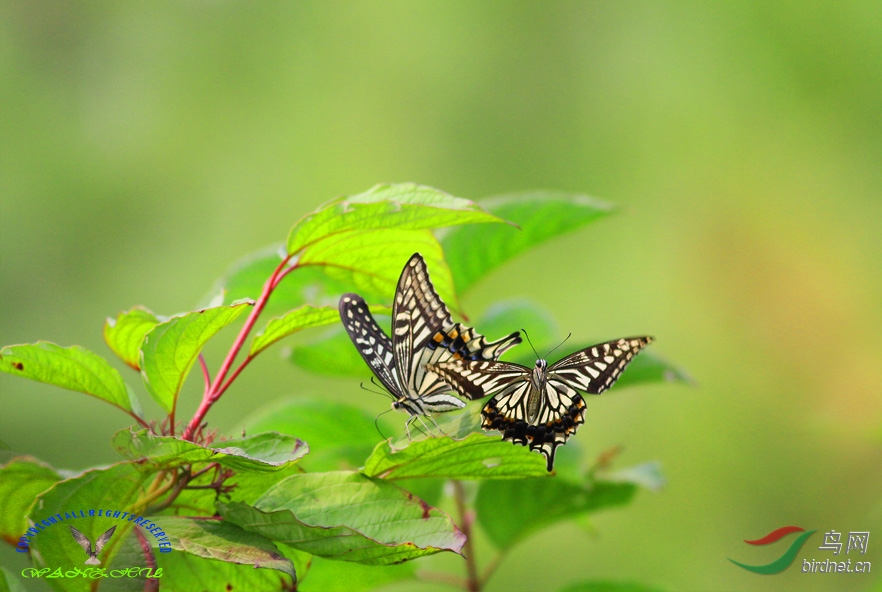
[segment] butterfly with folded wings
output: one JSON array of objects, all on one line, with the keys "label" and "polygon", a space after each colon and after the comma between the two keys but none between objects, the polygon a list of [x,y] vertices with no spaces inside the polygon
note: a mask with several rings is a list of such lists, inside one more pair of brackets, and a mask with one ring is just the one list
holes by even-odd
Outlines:
[{"label": "butterfly with folded wings", "polygon": [[548,471],[552,470],[556,448],[565,443],[584,421],[585,403],[578,390],[589,394],[599,394],[611,387],[637,353],[652,341],[652,337],[642,336],[618,339],[589,347],[576,352],[549,366],[544,358],[537,360],[533,369],[513,363],[494,361],[461,359],[430,363],[428,369],[438,374],[460,394],[470,399],[477,399],[493,395],[482,410],[482,427],[486,430],[497,430],[503,433],[503,439],[514,443],[528,446],[546,457]]},{"label": "butterfly with folded wings", "polygon": [[486,361],[495,360],[508,349],[522,341],[517,331],[494,342],[487,342],[486,338],[469,327],[453,321],[449,311],[431,283],[425,261],[419,253],[415,253],[406,264],[399,279],[393,304],[391,339],[377,324],[364,300],[356,294],[349,293],[342,296],[339,303],[340,316],[347,333],[362,357],[382,384],[395,397],[391,407],[403,410],[410,414],[405,426],[409,438],[409,425],[418,417],[463,408],[466,404],[452,393],[452,388],[434,372],[427,369],[427,364],[442,363],[454,360]]}]

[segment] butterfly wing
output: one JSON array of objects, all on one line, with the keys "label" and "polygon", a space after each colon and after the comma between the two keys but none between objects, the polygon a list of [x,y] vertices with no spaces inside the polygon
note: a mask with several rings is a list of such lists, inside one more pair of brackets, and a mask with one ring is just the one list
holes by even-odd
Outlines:
[{"label": "butterfly wing", "polygon": [[654,340],[651,336],[639,336],[619,339],[595,345],[576,352],[560,360],[548,369],[549,381],[563,382],[575,389],[591,394],[599,394],[611,387],[637,353]]},{"label": "butterfly wing", "polygon": [[400,397],[402,393],[395,370],[395,363],[393,345],[391,340],[378,325],[369,311],[366,302],[357,294],[347,293],[342,296],[339,303],[339,311],[343,325],[359,353],[370,368],[386,389],[396,397]]},{"label": "butterfly wing", "polygon": [[400,278],[393,307],[395,356],[396,368],[408,370],[406,378],[407,390],[423,413],[448,411],[464,407],[464,402],[450,394],[450,387],[434,372],[428,369],[427,365],[454,359],[494,359],[511,347],[520,342],[520,334],[515,332],[495,342],[487,342],[486,338],[469,327],[453,322],[450,312],[432,285],[424,259],[416,252],[405,266]]}]

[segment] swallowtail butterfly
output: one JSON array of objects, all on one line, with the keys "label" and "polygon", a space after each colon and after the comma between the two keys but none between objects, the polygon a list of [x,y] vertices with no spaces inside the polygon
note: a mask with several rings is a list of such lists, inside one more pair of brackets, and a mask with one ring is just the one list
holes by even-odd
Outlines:
[{"label": "swallowtail butterfly", "polygon": [[522,341],[517,331],[497,341],[488,343],[485,337],[469,327],[453,322],[449,311],[436,292],[430,280],[425,262],[420,253],[415,253],[404,267],[397,286],[393,307],[392,338],[387,336],[372,317],[364,300],[356,294],[344,294],[338,304],[343,326],[362,357],[383,385],[394,397],[393,408],[406,410],[411,416],[405,425],[409,437],[409,424],[420,416],[462,408],[466,404],[451,393],[451,387],[435,373],[426,369],[427,364],[457,360],[484,361],[495,360],[505,351]]},{"label": "swallowtail butterfly", "polygon": [[486,430],[497,430],[503,433],[503,439],[519,444],[528,446],[546,457],[548,471],[552,471],[556,447],[565,443],[584,421],[585,403],[578,390],[590,394],[599,394],[606,390],[619,378],[626,366],[641,349],[653,341],[651,337],[644,336],[618,339],[589,347],[569,355],[549,367],[544,359],[538,359],[532,369],[517,364],[493,361],[454,360],[430,364],[428,368],[438,374],[460,394],[473,400],[494,394],[482,410],[482,427]]}]

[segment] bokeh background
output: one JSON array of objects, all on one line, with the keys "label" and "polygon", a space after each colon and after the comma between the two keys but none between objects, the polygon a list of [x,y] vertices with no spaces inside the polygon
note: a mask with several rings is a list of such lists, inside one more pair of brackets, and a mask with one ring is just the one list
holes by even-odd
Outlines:
[{"label": "bokeh background", "polygon": [[[740,542],[789,523],[820,530],[870,530],[868,559],[882,573],[882,338],[882,14],[878,2],[267,2],[3,2],[0,20],[0,136],[0,344],[49,340],[109,354],[100,334],[104,318],[139,303],[165,315],[192,308],[235,259],[283,238],[296,219],[326,200],[386,181],[416,181],[471,199],[521,189],[548,188],[588,193],[620,206],[619,214],[519,257],[490,275],[463,303],[468,313],[479,314],[498,299],[523,296],[544,303],[579,340],[649,332],[657,337],[656,351],[688,370],[696,384],[634,388],[591,400],[587,424],[577,436],[587,456],[623,444],[620,466],[659,459],[670,483],[660,494],[641,493],[630,507],[598,515],[589,529],[573,524],[556,525],[520,547],[502,564],[488,591],[550,589],[589,577],[639,581],[669,590],[879,590],[879,575],[801,574],[797,564],[779,576],[756,576],[731,565],[728,556],[750,563],[770,562],[782,548],[754,549]],[[117,460],[107,440],[128,418],[96,400],[0,374],[0,438],[9,446],[70,470]],[[260,404],[294,393],[345,393],[368,400],[354,382],[313,376],[269,353],[250,367],[209,418],[229,434],[241,429],[241,418]],[[818,533],[799,556],[821,559]],[[195,408],[198,385],[191,381],[187,406]],[[379,411],[389,404],[379,397],[364,404]],[[5,548],[0,561],[16,561]]]}]

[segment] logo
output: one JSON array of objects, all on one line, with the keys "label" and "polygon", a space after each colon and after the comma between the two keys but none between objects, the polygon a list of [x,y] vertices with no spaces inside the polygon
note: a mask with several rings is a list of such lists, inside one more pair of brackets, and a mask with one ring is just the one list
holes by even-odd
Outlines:
[{"label": "logo", "polygon": [[[79,565],[80,559],[74,559],[75,565],[48,565],[41,567],[25,568],[20,574],[27,579],[37,578],[54,579],[58,578],[96,580],[102,578],[139,578],[145,580],[157,580],[163,576],[163,567],[157,567],[154,560],[147,566],[114,565],[110,567],[103,567],[99,554],[105,549],[109,550],[115,545],[109,545],[119,524],[115,524],[104,531],[108,519],[122,523],[131,523],[131,527],[123,526],[121,537],[132,536],[131,530],[138,530],[138,536],[145,541],[151,536],[156,540],[154,546],[159,553],[172,552],[172,542],[161,526],[149,518],[128,512],[108,509],[76,509],[65,511],[43,519],[29,521],[32,525],[18,541],[16,551],[27,552],[31,550],[31,542],[38,538],[41,545],[47,545],[47,549],[55,545],[72,546],[74,541],[85,553],[84,566]],[[93,543],[80,529],[95,534],[104,530]],[[92,525],[95,518],[105,522],[97,532]],[[120,556],[113,560],[105,553],[104,562],[120,563]],[[68,558],[77,554],[65,553]],[[72,525],[77,520],[79,529]],[[73,541],[66,536],[69,531]],[[42,534],[50,530],[49,536]],[[115,543],[121,543],[118,536]],[[65,522],[68,528],[62,528]]]},{"label": "logo", "polygon": [[[752,540],[744,540],[745,543],[756,546],[772,544],[794,533],[803,533],[794,539],[780,557],[770,563],[759,565],[752,565],[739,562],[729,558],[732,563],[751,572],[764,575],[778,574],[790,566],[806,542],[818,530],[809,530],[796,526],[784,526],[773,531],[760,539]],[[803,559],[802,573],[828,573],[832,572],[855,573],[869,573],[871,569],[871,562],[856,561],[853,566],[851,557],[845,561],[831,561],[829,558],[825,560]],[[866,554],[869,536],[869,531],[850,531],[848,535],[845,554],[855,551],[862,555]],[[825,551],[832,551],[835,556],[842,552],[841,533],[834,530],[825,533],[824,543],[817,549]]]},{"label": "logo", "polygon": [[87,555],[87,559],[84,563],[90,565],[100,565],[100,561],[97,557],[97,555],[105,545],[109,541],[115,530],[116,526],[111,527],[96,540],[94,550],[89,539],[81,532],[71,525],[68,526],[75,541],[83,548]]},{"label": "logo", "polygon": [[816,532],[815,530],[807,531],[801,527],[793,526],[786,526],[775,530],[760,539],[752,540],[744,540],[744,542],[753,545],[766,545],[776,542],[790,534],[797,532],[804,532],[793,541],[788,549],[776,560],[764,565],[750,565],[738,562],[730,558],[731,562],[749,571],[760,574],[767,575],[777,574],[789,567],[802,547],[811,535]]}]

